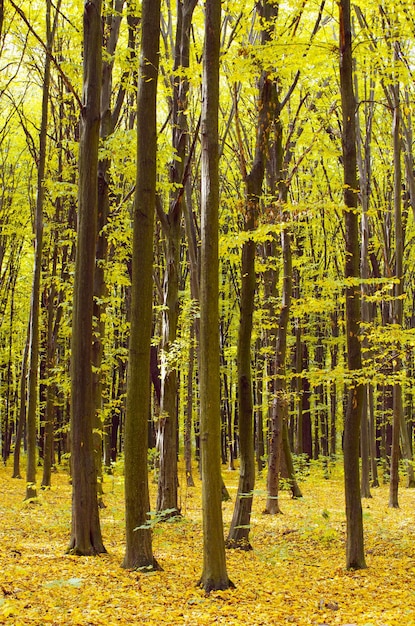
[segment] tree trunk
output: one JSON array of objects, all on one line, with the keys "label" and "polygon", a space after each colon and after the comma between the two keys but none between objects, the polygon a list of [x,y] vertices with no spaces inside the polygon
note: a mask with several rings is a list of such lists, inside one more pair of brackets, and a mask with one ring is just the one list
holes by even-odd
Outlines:
[{"label": "tree trunk", "polygon": [[125,500],[126,522],[126,550],[122,566],[129,569],[140,569],[144,571],[160,569],[152,550],[151,529],[148,524],[149,498],[147,457],[148,445],[148,415],[150,403],[150,358],[152,327],[153,273],[153,245],[155,204],[156,200],[157,144],[156,104],[159,60],[160,0],[142,0],[142,32],[139,81],[137,105],[137,174],[134,212],[131,305],[131,318],[125,428]]},{"label": "tree trunk", "polygon": [[[355,117],[356,111],[352,75],[352,44],[350,6],[350,0],[340,0],[339,7],[340,42],[340,83],[343,124],[342,133],[344,180],[344,186],[346,253],[345,276],[346,280],[351,279],[346,286],[346,310],[347,360],[350,376],[361,371],[361,349],[359,336],[361,315],[360,302],[360,290],[357,282],[359,278],[359,230],[357,210],[357,166]],[[363,393],[363,385],[357,380],[353,380],[348,393],[344,433],[344,463],[346,510],[346,568],[360,569],[366,567],[364,553],[363,527],[359,472],[359,440]]]},{"label": "tree trunk", "polygon": [[370,449],[371,471],[371,487],[379,487],[378,470],[377,463],[376,440],[376,424],[374,406],[374,394],[373,385],[369,385],[368,398],[369,422],[369,441]]},{"label": "tree trunk", "polygon": [[201,269],[200,292],[200,397],[201,416],[200,426],[203,526],[203,569],[199,584],[206,592],[229,588],[232,584],[227,575],[221,502],[220,411],[220,356],[219,333],[219,269],[218,246],[219,216],[219,162],[218,139],[219,83],[220,36],[221,26],[221,0],[205,0],[205,38],[203,62],[201,143],[202,151],[201,174]]},{"label": "tree trunk", "polygon": [[53,38],[53,31],[51,21],[51,1],[47,0],[46,5],[46,24],[47,50],[45,56],[45,63],[42,96],[42,114],[39,141],[39,156],[37,178],[37,191],[35,225],[35,256],[31,306],[28,392],[27,427],[27,460],[26,483],[26,501],[37,496],[36,481],[37,427],[38,387],[40,306],[40,297],[43,239],[43,227],[44,185],[47,151],[48,109],[51,65],[50,54],[52,50]]},{"label": "tree trunk", "polygon": [[284,422],[288,420],[288,403],[286,385],[286,362],[288,326],[292,291],[292,271],[291,238],[288,228],[282,228],[281,239],[284,268],[282,302],[277,335],[277,346],[275,358],[275,398],[273,403],[272,418],[270,428],[270,434],[267,486],[267,498],[265,513],[276,514],[281,512],[279,505],[279,476],[281,461]]},{"label": "tree trunk", "polygon": [[69,546],[69,552],[80,555],[92,555],[106,551],[102,541],[98,508],[93,442],[93,431],[95,408],[93,393],[92,362],[93,318],[93,288],[97,226],[97,185],[102,53],[101,0],[88,0],[84,6],[84,34],[83,96],[80,125],[81,129],[79,152],[79,194],[77,244],[75,267],[71,353],[71,458],[72,480],[72,531]]},{"label": "tree trunk", "polygon": [[[393,318],[393,323],[401,327],[403,319],[403,309],[402,296],[404,292],[403,287],[403,252],[402,203],[401,198],[402,190],[400,108],[399,82],[392,87],[393,97],[393,137],[394,191],[394,215],[395,237],[395,274],[397,281],[394,287]],[[400,453],[400,434],[401,424],[404,420],[402,394],[402,383],[400,379],[402,360],[400,356],[401,347],[398,343],[394,356],[393,368],[395,377],[393,388],[392,448],[390,466],[390,476],[389,507],[398,508],[399,463]],[[397,42],[394,46],[395,53],[394,57],[397,64],[399,57],[399,50]]]},{"label": "tree trunk", "polygon": [[[370,79],[369,103],[361,103],[365,114],[364,125],[367,134],[363,140],[361,129],[359,111],[356,112],[357,163],[360,181],[360,194],[362,207],[361,228],[361,275],[362,279],[361,292],[361,312],[363,327],[363,333],[362,346],[366,354],[366,358],[370,358],[370,349],[365,330],[372,321],[370,304],[368,300],[369,292],[368,280],[370,276],[369,267],[369,249],[371,232],[370,225],[369,210],[371,179],[371,147],[374,101],[374,86],[373,79]],[[362,462],[361,491],[362,497],[370,498],[370,454],[371,450],[370,443],[369,421],[370,417],[368,412],[369,408],[368,402],[371,382],[365,382],[363,393],[361,432],[361,454]],[[359,102],[358,93],[359,81],[355,71],[354,80],[356,102]]]},{"label": "tree trunk", "polygon": [[194,341],[194,322],[192,319],[190,330],[189,364],[188,370],[187,383],[186,413],[184,427],[184,455],[185,459],[186,481],[188,487],[194,487],[195,485],[193,478],[192,465],[192,447],[191,443],[192,435],[193,413],[193,407],[194,369],[195,354]]},{"label": "tree trunk", "polygon": [[[253,238],[249,238],[242,245],[240,319],[239,324],[237,356],[238,378],[238,413],[239,423],[240,469],[238,492],[231,524],[227,540],[227,547],[251,548],[249,541],[250,521],[255,480],[255,466],[253,424],[253,394],[251,364],[251,343],[255,292],[256,286],[255,261],[256,244]],[[243,148],[238,117],[236,116],[237,130],[240,146],[241,164],[246,184],[246,200],[245,230],[250,233],[256,228],[259,210],[259,205],[265,173],[270,130],[275,110],[275,85],[272,77],[265,70],[260,77],[259,86],[258,119],[257,123],[255,156],[251,171],[246,175],[246,166],[243,157]],[[265,2],[258,5],[263,18],[269,18],[274,14],[270,3]],[[268,26],[262,30],[261,39],[263,44],[271,39]],[[235,99],[235,109],[237,104]]]},{"label": "tree trunk", "polygon": [[[174,349],[176,339],[179,314],[179,292],[181,225],[182,208],[186,201],[185,187],[187,172],[185,167],[186,153],[188,149],[188,137],[187,106],[189,83],[185,76],[176,75],[174,79],[173,94],[173,147],[175,151],[175,159],[170,168],[171,181],[175,187],[180,187],[172,195],[168,214],[160,216],[166,238],[163,315],[162,320],[162,367],[161,390],[161,415],[158,426],[158,445],[160,453],[160,461],[157,502],[156,508],[158,512],[169,510],[169,515],[178,513],[178,482],[177,459],[178,405],[177,364],[172,362],[171,354]],[[193,12],[196,5],[196,0],[184,0],[177,3],[177,23],[174,56],[174,72],[184,71],[189,67],[190,39]]]},{"label": "tree trunk", "polygon": [[[249,541],[250,521],[255,480],[254,439],[253,428],[253,397],[251,363],[251,342],[255,287],[256,283],[255,268],[255,243],[252,239],[243,244],[242,254],[241,279],[242,285],[241,289],[240,318],[237,353],[238,381],[238,400],[240,465],[238,490],[231,525],[226,543],[228,548],[241,548],[247,550],[252,549]],[[251,219],[251,230],[254,225],[254,212]]]},{"label": "tree trunk", "polygon": [[28,325],[27,338],[24,348],[19,383],[19,415],[15,439],[15,444],[13,462],[13,478],[21,478],[20,467],[20,455],[24,429],[26,422],[26,380],[28,364],[29,350],[29,338],[30,328]]},{"label": "tree trunk", "polygon": [[369,440],[368,402],[368,384],[364,384],[363,389],[362,414],[361,423],[361,467],[361,494],[362,498],[371,498],[370,487],[370,473]]}]

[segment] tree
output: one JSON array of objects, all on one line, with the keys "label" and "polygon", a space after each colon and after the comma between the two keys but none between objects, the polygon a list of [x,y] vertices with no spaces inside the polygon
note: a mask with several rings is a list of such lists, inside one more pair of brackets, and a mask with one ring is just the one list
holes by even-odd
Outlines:
[{"label": "tree", "polygon": [[83,78],[83,95],[80,124],[81,130],[79,150],[79,178],[77,242],[74,283],[71,354],[71,462],[73,493],[72,498],[72,528],[69,552],[80,555],[91,555],[106,552],[101,535],[97,495],[93,442],[93,429],[95,410],[93,391],[92,362],[94,272],[97,229],[98,183],[98,154],[100,119],[100,104],[102,69],[102,47],[101,0],[88,0],[84,5],[83,23],[84,43]]},{"label": "tree", "polygon": [[358,281],[360,274],[359,230],[357,204],[358,196],[356,138],[355,114],[356,110],[352,74],[352,42],[350,8],[350,0],[339,0],[340,34],[339,40],[340,50],[340,83],[343,121],[342,136],[344,180],[344,211],[346,246],[345,277],[346,281],[346,338],[348,367],[352,378],[348,392],[344,429],[344,466],[347,532],[346,545],[346,564],[348,568],[359,569],[366,567],[364,553],[362,509],[361,503],[359,469],[359,439],[363,397],[363,385],[357,378],[361,369],[361,349],[359,336],[361,315],[360,304],[360,287]]},{"label": "tree", "polygon": [[173,70],[176,74],[173,78],[172,118],[173,130],[172,143],[176,156],[170,167],[170,180],[173,190],[171,194],[169,210],[167,214],[160,210],[158,212],[166,240],[165,253],[165,273],[163,283],[162,352],[162,366],[160,419],[158,425],[158,445],[160,453],[160,461],[157,506],[159,512],[168,510],[173,513],[178,514],[177,473],[178,387],[177,382],[177,365],[173,356],[177,333],[179,313],[180,249],[182,227],[181,222],[183,207],[186,201],[185,192],[186,178],[189,174],[190,163],[186,163],[186,154],[188,150],[188,130],[187,113],[189,82],[184,73],[189,69],[190,39],[193,12],[197,3],[196,0],[177,1],[177,20]]},{"label": "tree", "polygon": [[[227,542],[228,547],[250,548],[249,538],[250,520],[255,480],[254,441],[253,432],[253,397],[251,363],[251,343],[255,293],[256,287],[255,258],[256,242],[253,235],[242,245],[240,319],[238,337],[237,357],[238,377],[238,402],[240,461],[240,477],[236,503]],[[251,234],[257,227],[260,201],[268,157],[270,128],[274,119],[276,100],[276,87],[271,72],[262,71],[259,83],[258,119],[256,137],[255,156],[251,170],[247,174],[242,139],[239,146],[243,175],[246,186],[245,230]],[[261,37],[262,46],[271,40],[270,21],[278,15],[278,9],[269,2],[258,3],[259,13],[264,22]]]},{"label": "tree", "polygon": [[203,570],[199,585],[206,591],[230,588],[232,584],[227,575],[221,503],[220,436],[220,389],[219,366],[220,360],[219,337],[219,268],[218,245],[219,215],[219,161],[218,138],[219,82],[220,31],[221,27],[221,0],[207,0],[205,7],[205,39],[203,61],[201,138],[202,143],[201,200],[201,269],[200,292],[200,429],[203,521]]},{"label": "tree", "polygon": [[150,358],[152,323],[153,276],[153,238],[156,195],[157,155],[157,136],[156,113],[159,58],[160,0],[144,0],[142,4],[140,68],[137,105],[137,171],[133,228],[131,318],[126,408],[125,435],[125,502],[126,524],[126,550],[122,566],[126,568],[147,570],[160,568],[152,553],[151,528],[148,524],[149,500],[147,459],[148,437],[148,415],[150,403]]},{"label": "tree", "polygon": [[39,149],[35,229],[35,258],[32,291],[30,326],[29,371],[27,420],[27,440],[28,446],[26,480],[26,500],[37,496],[36,483],[37,429],[38,389],[39,348],[40,329],[40,299],[43,243],[43,219],[45,188],[45,180],[47,153],[48,115],[49,103],[49,91],[51,75],[51,61],[50,56],[57,24],[57,18],[60,8],[60,0],[57,4],[54,23],[51,19],[51,1],[47,0],[46,5],[46,40],[45,63],[42,93],[42,112],[39,143]]},{"label": "tree", "polygon": [[[393,323],[402,327],[403,315],[403,306],[402,297],[404,293],[403,257],[404,245],[404,230],[402,226],[402,176],[401,155],[402,151],[400,99],[399,92],[399,80],[392,87],[393,117],[393,153],[394,171],[393,194],[395,237],[395,273],[397,281],[394,287]],[[394,356],[393,368],[396,378],[393,387],[393,413],[392,438],[389,507],[398,508],[399,465],[401,424],[406,428],[403,417],[402,384],[399,379],[402,362],[400,354],[400,346],[398,343]],[[399,59],[399,43],[394,42],[394,61],[397,65]]]}]

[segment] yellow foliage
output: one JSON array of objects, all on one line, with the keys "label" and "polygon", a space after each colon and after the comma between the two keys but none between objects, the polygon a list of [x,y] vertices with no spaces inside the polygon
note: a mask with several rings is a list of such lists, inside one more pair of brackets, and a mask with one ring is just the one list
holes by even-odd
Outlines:
[{"label": "yellow foliage", "polygon": [[[81,558],[64,554],[69,540],[71,494],[67,475],[61,471],[55,476],[53,489],[39,494],[39,506],[23,506],[23,484],[10,478],[10,467],[0,469],[2,496],[0,503],[0,624],[21,625],[109,626],[124,624],[209,626],[213,624],[254,626],[265,625],[337,625],[410,626],[415,624],[415,595],[413,590],[415,551],[413,539],[413,491],[402,489],[400,495],[401,509],[387,509],[387,485],[373,490],[373,498],[363,502],[368,570],[346,571],[344,550],[345,528],[343,478],[339,467],[333,469],[330,479],[324,481],[321,467],[315,466],[302,484],[303,500],[291,500],[287,492],[281,494],[282,516],[262,516],[266,496],[264,478],[259,480],[255,493],[251,537],[254,550],[250,552],[231,550],[227,552],[228,573],[237,588],[207,595],[195,585],[202,571],[202,542],[200,481],[194,489],[186,488],[184,470],[180,478],[183,520],[157,524],[154,531],[154,553],[164,571],[147,574],[125,571],[120,566],[124,550],[122,477],[116,473],[104,482],[106,507],[102,512],[102,528],[108,554],[97,557]],[[234,500],[238,473],[224,470],[224,480]],[[229,525],[233,507],[232,502],[223,504],[225,524]]]}]

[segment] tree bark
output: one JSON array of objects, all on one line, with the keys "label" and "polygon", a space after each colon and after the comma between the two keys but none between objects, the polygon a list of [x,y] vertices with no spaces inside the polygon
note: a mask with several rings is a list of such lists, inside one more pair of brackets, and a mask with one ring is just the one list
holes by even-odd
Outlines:
[{"label": "tree bark", "polygon": [[[361,349],[359,336],[361,315],[360,303],[359,268],[359,230],[357,210],[358,189],[357,180],[356,132],[355,121],[356,110],[352,76],[352,42],[350,8],[350,0],[340,0],[339,7],[340,42],[340,84],[343,122],[342,135],[343,153],[346,253],[345,278],[349,281],[346,286],[346,309],[347,359],[349,372],[352,377],[361,370]],[[344,432],[344,466],[346,509],[346,568],[358,569],[366,567],[364,553],[363,527],[359,471],[359,440],[363,395],[363,386],[357,379],[352,379],[348,393]]]},{"label": "tree bark", "polygon": [[[394,287],[393,323],[401,327],[403,319],[403,305],[402,301],[403,289],[403,239],[402,216],[402,203],[401,199],[402,189],[401,146],[401,131],[399,82],[392,87],[393,101],[393,154],[394,176],[394,216],[395,238],[395,274],[397,281]],[[392,447],[390,465],[389,507],[398,508],[399,465],[400,451],[400,434],[401,424],[404,420],[403,412],[402,383],[400,379],[402,360],[400,356],[401,348],[398,342],[394,355],[393,368],[395,379],[393,386],[393,411],[392,434]],[[396,46],[394,56],[396,64],[399,57],[399,50]]]},{"label": "tree bark", "polygon": [[205,38],[203,62],[201,142],[202,151],[201,174],[201,266],[200,299],[200,397],[201,417],[200,426],[203,526],[203,569],[199,584],[206,592],[229,588],[232,584],[227,574],[221,502],[221,466],[220,443],[220,356],[219,333],[219,260],[218,256],[219,206],[219,167],[218,134],[220,38],[221,24],[221,0],[205,0]]},{"label": "tree bark", "polygon": [[102,541],[99,517],[93,444],[93,429],[95,410],[93,394],[92,361],[93,317],[93,286],[97,229],[97,185],[102,55],[101,0],[88,0],[84,6],[83,25],[84,35],[83,95],[80,125],[78,215],[77,246],[75,266],[71,353],[71,458],[72,480],[72,531],[69,546],[69,552],[80,555],[92,555],[106,551]]},{"label": "tree bark", "polygon": [[281,512],[279,505],[279,476],[281,461],[284,424],[288,417],[288,403],[286,387],[286,362],[288,326],[292,291],[292,267],[291,238],[289,229],[282,228],[281,241],[284,267],[282,303],[277,332],[277,345],[275,359],[275,397],[273,403],[270,428],[269,454],[267,484],[267,497],[265,513],[272,514],[277,514]]},{"label": "tree bark", "polygon": [[20,455],[24,429],[26,422],[26,379],[28,366],[29,350],[30,325],[28,325],[27,333],[27,337],[24,348],[23,353],[21,369],[19,381],[19,417],[16,431],[15,444],[13,459],[13,478],[21,478],[20,467]]},{"label": "tree bark", "polygon": [[[256,252],[256,243],[253,237],[244,242],[242,249],[240,318],[239,322],[237,356],[238,380],[238,407],[240,458],[240,470],[238,492],[231,525],[226,543],[228,547],[251,549],[249,541],[250,521],[255,481],[255,463],[253,425],[253,394],[251,364],[251,342],[253,322],[254,300],[256,285],[255,260]],[[238,125],[237,129],[240,145],[241,163],[246,185],[246,200],[245,231],[253,232],[257,225],[260,198],[265,174],[271,124],[275,111],[275,83],[269,73],[264,71],[260,77],[259,86],[258,119],[256,133],[255,157],[250,172],[246,175],[242,140]],[[269,20],[274,14],[274,10],[267,1],[259,5],[262,17]],[[271,39],[268,21],[262,30],[261,39],[263,44]],[[239,123],[238,116],[235,123]]]},{"label": "tree bark", "polygon": [[39,156],[37,176],[37,190],[35,224],[35,257],[31,304],[29,363],[28,396],[27,423],[27,460],[26,483],[26,501],[37,497],[36,480],[37,432],[38,382],[40,327],[40,297],[42,262],[43,238],[43,213],[45,189],[44,185],[47,151],[47,132],[49,105],[48,107],[51,66],[50,54],[52,49],[54,31],[51,22],[51,1],[47,0],[46,5],[46,49],[42,96],[42,112],[39,142]]},{"label": "tree bark", "polygon": [[160,569],[152,550],[151,528],[148,524],[149,498],[147,457],[148,445],[148,418],[150,402],[150,357],[152,328],[154,215],[155,217],[157,158],[157,131],[156,106],[159,60],[160,14],[160,0],[142,0],[142,29],[140,67],[137,106],[137,172],[134,213],[132,266],[131,314],[125,429],[125,501],[126,523],[126,550],[122,566],[129,569],[140,569],[144,571]]},{"label": "tree bark", "polygon": [[185,186],[186,166],[186,155],[189,145],[188,136],[187,108],[189,84],[187,76],[179,76],[178,71],[185,71],[189,66],[190,38],[193,12],[197,3],[196,0],[182,0],[177,2],[177,21],[174,57],[174,76],[172,109],[173,135],[172,145],[175,151],[175,159],[171,166],[170,173],[171,182],[179,189],[172,194],[168,214],[160,217],[166,239],[163,312],[162,325],[162,352],[161,413],[158,429],[158,443],[160,454],[160,461],[157,504],[156,509],[160,512],[168,510],[172,514],[179,512],[178,503],[177,440],[178,418],[178,403],[177,366],[169,357],[176,341],[179,312],[179,288],[180,266],[181,219],[183,207],[186,201]]}]

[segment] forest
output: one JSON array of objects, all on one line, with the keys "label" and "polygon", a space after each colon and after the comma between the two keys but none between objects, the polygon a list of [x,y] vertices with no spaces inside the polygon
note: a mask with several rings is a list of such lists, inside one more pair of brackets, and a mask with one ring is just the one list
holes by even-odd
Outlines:
[{"label": "forest", "polygon": [[[3,466],[0,472],[4,498],[0,528],[0,563],[6,573],[0,588],[0,624],[208,623],[415,624],[415,603],[410,591],[414,552],[410,544],[413,501],[415,294],[413,244],[415,233],[415,169],[413,151],[415,20],[410,1],[335,0],[85,0],[83,8],[69,0],[0,0],[0,444]],[[86,589],[87,581],[101,589],[95,609]],[[133,617],[132,586],[144,613]],[[171,616],[157,599],[164,588]],[[101,587],[105,572],[114,578],[104,593]],[[117,584],[124,589],[118,606],[113,601]],[[30,600],[31,579],[41,600]],[[38,558],[39,573],[28,574]],[[351,598],[363,587],[353,608]]]}]

